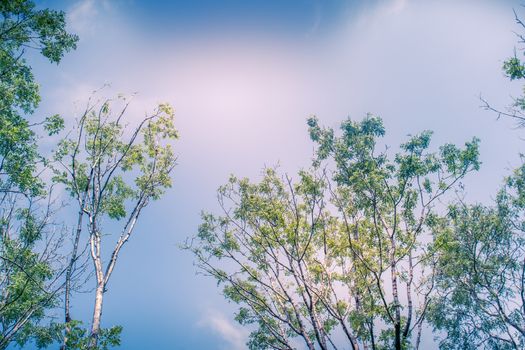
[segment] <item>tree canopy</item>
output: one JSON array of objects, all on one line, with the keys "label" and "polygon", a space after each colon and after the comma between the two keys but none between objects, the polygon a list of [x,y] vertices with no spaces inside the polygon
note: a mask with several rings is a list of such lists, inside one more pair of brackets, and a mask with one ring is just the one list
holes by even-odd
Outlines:
[{"label": "tree canopy", "polygon": [[77,37],[65,31],[65,16],[63,12],[37,8],[32,1],[16,0],[2,0],[0,4],[0,288],[0,348],[4,349],[15,341],[21,345],[36,338],[37,343],[44,345],[49,341],[50,328],[42,325],[40,321],[47,315],[47,310],[54,306],[60,296],[59,265],[59,249],[62,231],[56,226],[55,207],[45,193],[50,187],[40,176],[45,161],[38,155],[37,134],[34,128],[40,125],[50,134],[56,133],[63,125],[59,116],[53,116],[33,123],[31,116],[40,102],[39,88],[26,57],[28,50],[36,50],[52,63],[58,63],[65,53],[75,48]]},{"label": "tree canopy", "polygon": [[467,143],[463,149],[447,143],[435,152],[429,151],[431,133],[424,132],[409,139],[393,157],[379,150],[378,141],[385,132],[381,119],[369,116],[359,122],[347,120],[342,123],[340,136],[332,129],[321,128],[314,117],[308,121],[311,138],[318,146],[313,169],[299,173],[297,183],[288,177],[281,178],[274,169],[268,169],[259,183],[233,177],[219,191],[218,196],[223,215],[204,214],[198,236],[187,247],[193,251],[202,270],[216,278],[227,298],[241,305],[236,317],[241,324],[256,324],[248,342],[251,349],[294,349],[300,342],[310,349],[344,348],[347,343],[354,349],[406,349],[419,347],[421,332],[434,283],[435,261],[428,239],[437,220],[434,205],[437,199],[447,193],[468,173],[479,168],[477,139]]}]

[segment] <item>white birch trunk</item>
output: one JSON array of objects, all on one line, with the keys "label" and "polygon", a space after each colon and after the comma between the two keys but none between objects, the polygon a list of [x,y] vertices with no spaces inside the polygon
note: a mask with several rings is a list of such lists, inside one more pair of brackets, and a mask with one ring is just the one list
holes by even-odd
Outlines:
[{"label": "white birch trunk", "polygon": [[90,348],[95,348],[98,344],[98,338],[100,330],[100,325],[102,313],[103,300],[104,292],[104,283],[99,283],[96,289],[95,300],[92,322],[91,336],[90,344]]}]

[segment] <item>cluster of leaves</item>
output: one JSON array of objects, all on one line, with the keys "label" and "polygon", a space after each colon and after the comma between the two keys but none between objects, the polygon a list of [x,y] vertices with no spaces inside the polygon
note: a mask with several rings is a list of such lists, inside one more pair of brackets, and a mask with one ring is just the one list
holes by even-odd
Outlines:
[{"label": "cluster of leaves", "polygon": [[438,268],[440,272],[437,281],[440,293],[433,302],[431,316],[436,329],[447,332],[447,338],[441,342],[442,349],[522,349],[525,345],[525,248],[525,201],[525,189],[523,185],[525,178],[525,166],[522,166],[508,179],[497,197],[495,206],[457,204],[451,207],[446,223],[436,233],[436,249],[440,255]]},{"label": "cluster of leaves", "polygon": [[[115,327],[101,329],[98,341],[98,345],[94,347],[90,343],[90,335],[89,330],[84,327],[82,322],[74,320],[68,323],[69,330],[66,345],[66,349],[79,350],[107,350],[121,345],[120,337],[122,330],[122,326],[113,326]],[[63,332],[64,325],[59,325],[57,334],[59,340]]]},{"label": "cluster of leaves", "polygon": [[[44,235],[48,233],[48,216],[39,216],[39,207],[32,203],[25,207],[4,198],[1,204],[3,208],[11,207],[11,214],[4,213],[0,221],[0,235],[1,239],[0,254],[0,348],[5,348],[13,341],[23,346],[28,340],[39,339],[45,332],[46,327],[40,327],[40,321],[44,319],[47,310],[56,305],[59,296],[54,267],[55,252],[50,250],[57,247],[50,244],[42,249],[37,246],[41,244]],[[37,207],[37,210],[33,210],[33,206]]]},{"label": "cluster of leaves", "polygon": [[[72,320],[67,324],[68,330],[68,338],[65,345],[67,349],[74,350],[108,350],[121,345],[120,336],[122,332],[122,327],[118,326],[102,329],[100,333],[99,342],[98,346],[94,347],[90,345],[90,335],[89,331],[84,325],[82,321]],[[52,323],[45,327],[35,327],[31,329],[21,331],[18,337],[18,346],[23,347],[29,339],[34,340],[34,345],[39,349],[46,349],[63,341],[64,330],[66,325],[63,323]]]},{"label": "cluster of leaves", "polygon": [[[119,220],[127,216],[126,201],[139,199],[145,201],[158,199],[171,184],[170,173],[176,163],[171,143],[165,141],[178,138],[178,133],[174,126],[174,114],[171,106],[162,103],[153,114],[141,121],[139,126],[126,137],[129,125],[123,124],[121,118],[129,102],[121,96],[117,99],[126,105],[113,119],[112,101],[107,100],[101,104],[100,109],[96,110],[91,105],[79,121],[76,136],[61,140],[55,152],[54,159],[59,165],[54,167],[54,181],[65,185],[71,196],[80,200],[85,190],[94,188],[99,191],[89,210],[93,210],[95,215],[106,215],[112,219]],[[130,180],[125,174],[132,176]]]},{"label": "cluster of leaves", "polygon": [[[36,168],[35,163],[38,159],[35,133],[26,116],[32,114],[40,101],[38,85],[35,81],[30,67],[24,56],[26,49],[36,49],[53,63],[58,63],[66,51],[74,49],[78,38],[65,30],[65,16],[63,12],[46,9],[38,10],[32,1],[24,0],[0,1],[0,161],[0,190],[9,190],[15,188],[35,194],[42,192],[42,182],[33,175]],[[53,116],[43,122],[49,133],[53,133],[63,125],[58,116]]]}]

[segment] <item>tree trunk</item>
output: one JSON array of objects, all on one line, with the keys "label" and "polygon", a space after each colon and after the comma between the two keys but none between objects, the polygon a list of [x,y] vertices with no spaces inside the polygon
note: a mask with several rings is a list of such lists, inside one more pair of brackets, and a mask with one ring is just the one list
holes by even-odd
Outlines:
[{"label": "tree trunk", "polygon": [[71,320],[70,308],[71,288],[72,281],[71,281],[75,264],[77,259],[77,252],[79,243],[82,230],[83,212],[83,208],[85,199],[83,199],[78,215],[78,219],[77,226],[73,248],[71,258],[68,265],[66,273],[66,281],[64,300],[65,327],[63,343],[60,349],[62,350],[66,350],[66,345],[68,337],[70,330],[70,326],[69,324]]},{"label": "tree trunk", "polygon": [[69,333],[70,333],[70,324],[71,319],[70,312],[70,296],[71,280],[72,266],[74,263],[73,257],[67,270],[66,277],[66,285],[64,301],[65,326],[63,343],[60,348],[62,350],[66,350],[68,346],[66,346]]},{"label": "tree trunk", "polygon": [[90,337],[90,342],[89,346],[91,350],[98,345],[98,340],[100,329],[100,325],[102,313],[103,300],[104,292],[104,282],[99,282],[96,290],[94,310],[93,314],[91,334]]},{"label": "tree trunk", "polygon": [[396,244],[393,233],[390,238],[391,241],[390,262],[392,290],[394,306],[395,314],[394,330],[395,340],[395,350],[402,350],[401,337],[401,323],[400,306],[398,294],[397,272],[396,259]]}]

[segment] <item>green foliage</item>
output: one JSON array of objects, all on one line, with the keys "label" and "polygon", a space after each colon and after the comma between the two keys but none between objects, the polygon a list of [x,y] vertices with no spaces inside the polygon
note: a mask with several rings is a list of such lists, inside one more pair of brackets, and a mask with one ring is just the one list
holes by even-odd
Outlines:
[{"label": "green foliage", "polygon": [[524,348],[525,338],[523,331],[525,327],[525,300],[523,296],[525,245],[525,228],[523,200],[525,192],[524,183],[525,166],[522,166],[508,179],[497,197],[495,206],[472,205],[454,205],[450,209],[446,224],[442,224],[436,232],[435,248],[439,255],[439,276],[437,280],[440,293],[433,303],[430,314],[434,325],[438,330],[446,332],[447,336],[441,343],[442,349],[505,349]]},{"label": "green foliage", "polygon": [[[300,301],[294,306],[285,298],[286,293],[304,293],[304,285],[294,281],[292,275],[297,272],[294,260],[299,264],[307,260],[313,262],[316,247],[320,244],[319,232],[323,229],[330,230],[334,228],[326,212],[313,225],[309,220],[314,199],[321,197],[326,188],[322,181],[306,171],[301,173],[301,181],[294,185],[283,180],[274,169],[266,169],[260,183],[253,183],[246,179],[239,179],[232,176],[227,184],[219,188],[219,200],[222,205],[236,203],[229,209],[224,208],[232,216],[218,217],[211,214],[202,214],[203,221],[199,228],[198,237],[199,245],[188,247],[196,254],[203,269],[215,277],[218,283],[223,286],[224,296],[231,301],[242,305],[236,317],[237,321],[244,325],[257,325],[257,329],[251,334],[248,346],[251,349],[287,348],[288,340],[296,337],[315,338],[312,328],[301,332],[297,330],[304,317],[308,317],[308,306]],[[319,315],[323,320],[324,327],[328,330],[334,324],[320,308]],[[281,287],[274,278],[276,273],[283,273]],[[276,314],[289,319],[286,322],[275,318]],[[236,264],[239,269],[233,272],[230,263]],[[318,274],[313,266],[308,274]],[[218,260],[217,264],[210,264],[212,258]],[[317,279],[317,284],[321,287],[322,281]]]},{"label": "green foliage", "polygon": [[[53,177],[54,182],[63,185],[78,206],[78,221],[82,222],[84,216],[87,217],[86,231],[80,223],[77,229],[76,243],[82,234],[86,232],[91,252],[93,262],[96,287],[96,310],[101,310],[106,287],[113,272],[122,248],[134,232],[135,225],[143,209],[152,201],[158,199],[172,184],[171,173],[177,161],[171,144],[179,136],[174,124],[174,111],[168,104],[160,104],[153,113],[137,121],[135,126],[124,123],[129,102],[125,97],[120,96],[113,100],[109,99],[95,102],[91,99],[84,113],[78,120],[75,130],[60,142],[54,154]],[[108,333],[100,329],[101,312],[93,316],[91,331],[86,342],[92,347],[97,345],[103,348],[114,344],[116,330]],[[118,238],[108,260],[102,258],[104,237],[112,236]],[[75,260],[74,253],[69,266],[71,270]],[[69,342],[69,336],[66,328],[66,338]]]},{"label": "green foliage", "polygon": [[[51,329],[47,326],[41,326],[41,321],[45,318],[47,310],[55,306],[58,299],[58,287],[54,285],[56,272],[50,256],[57,253],[43,251],[38,247],[42,242],[42,237],[47,231],[49,218],[45,215],[38,215],[32,204],[26,207],[20,207],[17,202],[6,203],[2,200],[2,208],[9,209],[15,215],[3,215],[0,221],[0,236],[2,237],[0,249],[0,348],[3,349],[13,342],[17,343],[22,346],[30,340],[45,342],[46,335]],[[51,244],[50,240],[45,239],[43,244]]]},{"label": "green foliage", "polygon": [[[441,339],[440,348],[449,350],[458,349],[521,349],[525,347],[525,248],[525,215],[525,165],[521,165],[511,176],[506,179],[493,204],[487,205],[477,204],[471,205],[461,202],[451,205],[445,218],[433,218],[434,244],[431,249],[437,258],[436,263],[437,271],[435,285],[437,291],[429,308],[429,318],[435,330],[444,335]],[[525,78],[525,66],[522,59],[516,53],[503,63],[503,71],[510,80],[521,80]],[[524,127],[525,98],[521,96],[516,98],[506,112],[499,112],[485,103],[486,108],[497,113],[501,116],[509,117],[517,121],[519,126]],[[516,22],[524,28],[523,22],[516,16]],[[523,42],[523,36],[517,35]]]},{"label": "green foliage", "polygon": [[[431,133],[427,131],[410,138],[393,157],[377,152],[379,138],[386,134],[381,118],[368,116],[360,122],[346,120],[341,125],[341,135],[332,129],[321,128],[315,118],[308,119],[310,136],[317,145],[317,155],[312,169],[299,172],[297,182],[279,175],[275,169],[266,169],[258,183],[232,176],[227,184],[218,189],[218,200],[224,215],[203,214],[197,237],[187,246],[196,256],[199,268],[216,279],[227,299],[241,306],[236,318],[241,324],[255,327],[248,341],[249,349],[292,349],[300,341],[310,348],[326,349],[337,333],[346,337],[344,344],[365,345],[379,349],[409,349],[415,341],[411,338],[415,327],[423,322],[433,275],[432,258],[424,241],[439,218],[433,212],[433,204],[468,173],[479,168],[478,140],[474,139],[461,148],[448,144],[429,152]],[[421,303],[415,306],[402,305],[400,297],[392,292],[394,284],[405,296],[409,287]],[[414,270],[427,275],[417,280],[413,277]]]},{"label": "green foliage", "polygon": [[[401,303],[398,293],[406,294],[406,289],[420,292],[419,299],[425,299],[425,291],[431,284],[432,270],[430,257],[426,252],[424,233],[432,229],[426,220],[432,216],[433,204],[469,172],[479,169],[478,150],[478,139],[466,143],[463,149],[451,144],[442,145],[437,152],[429,152],[432,132],[426,131],[412,137],[400,146],[400,150],[391,160],[386,152],[378,152],[378,138],[386,134],[381,119],[370,115],[361,122],[346,120],[341,125],[341,136],[337,137],[334,130],[321,128],[315,118],[309,119],[310,134],[313,140],[318,143],[318,157],[315,165],[319,166],[323,160],[329,158],[335,161],[334,179],[337,184],[338,209],[345,214],[344,220],[360,227],[354,233],[354,241],[350,247],[356,270],[360,272],[359,276],[354,277],[356,290],[362,300],[359,310],[353,313],[353,322],[361,322],[355,329],[364,329],[376,318],[393,327],[381,331],[376,345],[388,349],[408,348],[410,343],[410,325],[405,325],[403,320],[407,317],[414,323],[414,316],[406,304],[402,307],[408,316],[401,315]],[[427,277],[417,281],[411,277],[414,273],[413,264],[419,265],[419,271],[426,271]],[[421,312],[426,306],[426,302],[420,302]],[[403,292],[393,293],[403,286]],[[362,218],[355,223],[355,217]]]},{"label": "green foliage", "polygon": [[[54,181],[65,185],[73,197],[80,198],[86,188],[97,186],[100,192],[92,204],[96,215],[106,214],[109,218],[120,220],[130,213],[126,209],[127,202],[139,200],[143,202],[160,198],[165,189],[171,187],[170,173],[176,163],[172,145],[168,142],[179,137],[173,123],[174,117],[172,108],[164,104],[160,105],[153,115],[144,119],[136,130],[128,134],[129,126],[122,123],[121,116],[112,110],[112,103],[128,103],[124,97],[120,97],[115,101],[107,100],[101,104],[99,110],[90,109],[82,116],[77,129],[78,135],[61,140],[53,158],[62,166],[54,168]],[[93,176],[96,171],[99,177]]]},{"label": "green foliage", "polygon": [[[90,345],[90,334],[88,329],[86,329],[80,321],[74,320],[68,323],[70,330],[68,334],[68,338],[66,344],[67,349],[76,350],[108,350],[121,345],[120,337],[122,332],[122,326],[116,326],[100,330],[98,345],[94,347]],[[58,332],[59,336],[62,332]]]},{"label": "green foliage", "polygon": [[506,60],[503,65],[503,70],[508,77],[512,80],[519,79],[523,79],[525,76],[525,67],[520,59],[516,56],[515,56]]},{"label": "green foliage", "polygon": [[[71,320],[67,325],[69,330],[66,345],[67,350],[107,350],[121,346],[121,340],[122,326],[114,326],[110,328],[101,329],[99,336],[99,343],[97,347],[90,346],[90,331],[84,325],[82,321],[76,320]],[[53,323],[47,327],[36,327],[26,334],[34,339],[35,346],[39,349],[46,349],[63,341],[63,333],[66,325],[62,323]],[[24,342],[17,342],[20,347],[24,346],[28,339],[24,339]]]},{"label": "green foliage", "polygon": [[49,223],[49,205],[37,204],[45,194],[43,181],[35,174],[44,160],[38,153],[36,126],[41,124],[49,135],[57,133],[63,127],[63,122],[57,114],[41,122],[29,123],[30,116],[40,103],[39,89],[26,58],[26,50],[35,49],[52,63],[58,63],[65,53],[75,48],[77,37],[65,31],[65,13],[48,9],[37,9],[34,2],[25,0],[0,0],[0,195],[0,306],[0,350],[16,341],[21,347],[29,340],[45,343],[51,328],[41,326],[47,310],[55,305],[57,298],[55,262],[58,252],[43,250],[58,248],[47,235]]},{"label": "green foliage", "polygon": [[[0,179],[0,191],[10,190],[12,187],[35,194],[43,190],[40,181],[33,176],[36,167],[35,163],[38,158],[35,134],[25,116],[33,112],[40,101],[38,85],[35,81],[29,65],[24,56],[27,48],[36,48],[45,57],[54,63],[58,63],[62,57],[64,53],[76,47],[77,36],[65,32],[65,16],[63,12],[46,9],[37,9],[32,1],[24,0],[1,0],[0,5],[0,162],[0,173],[5,174]],[[50,133],[55,133],[61,126],[58,118],[54,115],[45,126]]]},{"label": "green foliage", "polygon": [[51,136],[59,133],[64,127],[64,122],[63,118],[58,115],[53,115],[53,116],[46,118],[45,122],[44,123],[44,129],[48,132],[48,136]]}]

